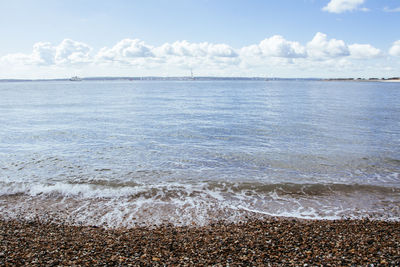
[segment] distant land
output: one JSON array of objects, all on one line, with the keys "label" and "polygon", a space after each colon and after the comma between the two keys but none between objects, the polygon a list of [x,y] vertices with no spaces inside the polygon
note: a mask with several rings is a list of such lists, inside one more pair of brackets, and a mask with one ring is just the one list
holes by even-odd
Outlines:
[{"label": "distant land", "polygon": [[[191,80],[200,81],[207,81],[230,80],[239,80],[245,81],[252,80],[256,81],[283,80],[322,80],[317,78],[276,78],[254,77],[222,77],[204,76],[192,77],[188,76],[164,77],[160,76],[126,77],[80,77],[78,81],[110,81],[117,80],[140,81],[193,81]],[[76,76],[72,78],[46,79],[0,79],[0,82],[18,82],[41,81],[76,81],[78,78]]]},{"label": "distant land", "polygon": [[392,77],[390,78],[335,78],[323,79],[321,80],[328,81],[372,81],[393,82],[400,82],[400,77]]},{"label": "distant land", "polygon": [[[135,81],[220,81],[227,80],[250,81],[358,81],[362,82],[367,81],[400,82],[400,77],[382,78],[283,78],[275,77],[271,78],[259,77],[211,77],[207,76],[191,77],[186,76],[178,77],[145,76],[143,77],[109,77],[82,77],[77,81],[116,81],[120,80]],[[57,79],[0,79],[0,82],[27,82],[50,81],[74,81],[70,78],[59,78]]]}]

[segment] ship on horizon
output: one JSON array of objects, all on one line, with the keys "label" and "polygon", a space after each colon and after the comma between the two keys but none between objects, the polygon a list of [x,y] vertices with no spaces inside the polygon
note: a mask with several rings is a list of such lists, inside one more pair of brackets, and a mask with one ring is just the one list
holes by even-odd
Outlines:
[{"label": "ship on horizon", "polygon": [[82,81],[82,78],[81,78],[77,76],[74,76],[69,79],[71,81]]}]

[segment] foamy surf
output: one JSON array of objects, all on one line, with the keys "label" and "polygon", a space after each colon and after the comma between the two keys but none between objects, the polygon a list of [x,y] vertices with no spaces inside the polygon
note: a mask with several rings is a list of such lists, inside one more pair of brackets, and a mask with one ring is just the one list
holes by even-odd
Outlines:
[{"label": "foamy surf", "polygon": [[73,224],[95,225],[107,227],[130,227],[140,225],[150,226],[168,223],[176,225],[204,225],[221,220],[229,222],[245,221],[251,218],[261,218],[271,216],[279,216],[312,219],[369,218],[373,219],[400,220],[400,189],[366,185],[324,184],[277,184],[210,182],[205,182],[193,184],[175,182],[155,184],[117,184],[107,185],[103,182],[91,184],[75,184],[63,183],[27,185],[27,184],[3,185],[0,200],[0,212],[4,218],[22,218],[27,220],[38,217],[47,220],[53,220]]}]

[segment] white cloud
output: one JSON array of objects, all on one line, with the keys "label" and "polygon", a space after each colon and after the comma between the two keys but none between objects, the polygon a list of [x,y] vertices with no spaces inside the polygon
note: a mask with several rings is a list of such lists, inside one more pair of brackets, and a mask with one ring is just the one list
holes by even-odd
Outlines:
[{"label": "white cloud", "polygon": [[278,57],[288,58],[292,58],[305,57],[306,55],[305,48],[297,42],[289,41],[285,40],[282,36],[276,35],[271,37],[260,42],[259,46],[262,53],[267,56]]},{"label": "white cloud", "polygon": [[194,67],[213,68],[223,67],[240,64],[237,52],[231,46],[224,44],[214,44],[206,42],[198,43],[191,43],[187,41],[177,41],[171,44],[167,43],[157,47],[151,46],[139,40],[125,39],[117,43],[112,49],[105,48],[101,49],[95,57],[98,63],[107,62],[114,64],[120,64],[133,65],[137,67],[147,68],[171,69],[178,68],[185,69]]},{"label": "white cloud", "polygon": [[351,44],[353,45],[349,45],[350,56],[357,59],[367,59],[379,57],[382,53],[381,50],[378,49],[369,44]]},{"label": "white cloud", "polygon": [[246,46],[242,48],[241,47],[240,54],[241,56],[246,57],[258,56],[262,56],[262,52],[259,46],[260,45],[249,45],[251,46]]},{"label": "white cloud", "polygon": [[229,57],[227,58],[233,57],[237,57],[238,55],[234,50],[234,49],[229,46],[225,44],[209,44],[208,47],[208,52],[211,56],[216,57]]},{"label": "white cloud", "polygon": [[52,43],[44,42],[38,42],[33,45],[33,50],[31,54],[26,54],[18,53],[6,55],[0,58],[2,61],[8,63],[6,64],[15,65],[51,65],[55,63],[55,47],[50,44]]},{"label": "white cloud", "polygon": [[158,56],[161,57],[177,56],[182,57],[197,57],[201,58],[208,57],[237,57],[238,55],[233,48],[225,44],[213,44],[205,42],[199,43],[190,43],[185,40],[183,41],[177,41],[171,44],[167,43],[153,49],[153,53]]},{"label": "white cloud", "polygon": [[318,32],[314,37],[307,45],[307,53],[310,58],[317,60],[322,60],[330,58],[349,56],[350,54],[348,46],[341,40],[332,39],[328,40],[327,35],[322,33]]},{"label": "white cloud", "polygon": [[34,63],[40,65],[50,65],[54,64],[55,58],[56,48],[53,46],[48,42],[39,42],[33,45],[33,52],[31,56],[30,55],[30,60]]},{"label": "white cloud", "polygon": [[395,41],[389,51],[389,54],[393,56],[400,56],[400,40],[396,41]]},{"label": "white cloud", "polygon": [[61,43],[61,44],[56,47],[55,60],[57,64],[69,64],[86,63],[90,61],[89,53],[90,53],[92,49],[88,45],[84,44],[86,43],[78,42],[68,39],[64,39]]},{"label": "white cloud", "polygon": [[384,7],[384,9],[382,9],[386,12],[400,12],[400,7],[394,8]]},{"label": "white cloud", "polygon": [[104,48],[99,51],[96,57],[97,59],[105,61],[115,61],[128,62],[132,59],[144,57],[151,57],[154,55],[151,51],[152,47],[147,45],[142,41],[138,39],[123,39],[115,45],[111,49],[107,48]]},{"label": "white cloud", "polygon": [[364,0],[331,0],[322,10],[332,13],[342,13],[348,11],[353,11],[357,10],[368,11],[368,9],[360,6],[366,1]]},{"label": "white cloud", "polygon": [[0,58],[0,62],[5,63],[3,64],[14,66],[12,65],[17,65],[32,64],[33,62],[32,56],[21,53],[17,53],[13,54],[9,54],[4,56]]},{"label": "white cloud", "polygon": [[77,42],[69,39],[64,39],[58,46],[54,46],[48,42],[38,42],[33,45],[33,50],[31,54],[22,54],[20,53],[7,55],[1,58],[2,62],[6,61],[10,64],[25,65],[33,65],[46,66],[64,64],[71,64],[86,63],[91,60],[90,55],[89,55],[92,49],[87,45],[81,42]]},{"label": "white cloud", "polygon": [[202,49],[198,49],[198,45],[194,44],[190,44],[190,43],[184,40],[185,41],[177,41],[172,44],[166,43],[161,46],[156,48],[153,50],[156,55],[161,57],[174,56],[187,57],[200,56],[204,56],[204,52]]},{"label": "white cloud", "polygon": [[305,48],[300,43],[286,40],[280,35],[276,35],[269,38],[263,40],[257,45],[252,45],[244,47],[240,50],[243,57],[250,56],[256,57],[261,56],[267,57],[290,58],[303,58],[307,56]]}]

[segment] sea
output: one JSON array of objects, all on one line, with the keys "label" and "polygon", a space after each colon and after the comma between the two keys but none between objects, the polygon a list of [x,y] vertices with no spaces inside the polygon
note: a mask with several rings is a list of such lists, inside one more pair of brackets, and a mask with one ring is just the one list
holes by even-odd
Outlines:
[{"label": "sea", "polygon": [[84,80],[79,82],[61,81],[0,82],[0,218],[30,220],[39,219],[71,224],[116,227],[150,226],[164,224],[199,226],[221,221],[231,223],[273,216],[312,219],[353,219],[400,220],[400,83],[290,80],[282,81],[223,80],[215,81],[88,81]]}]

